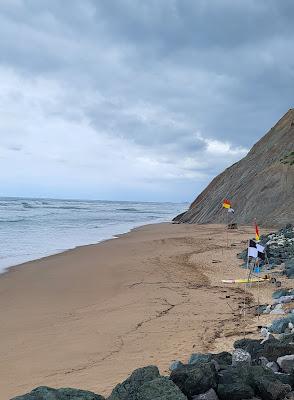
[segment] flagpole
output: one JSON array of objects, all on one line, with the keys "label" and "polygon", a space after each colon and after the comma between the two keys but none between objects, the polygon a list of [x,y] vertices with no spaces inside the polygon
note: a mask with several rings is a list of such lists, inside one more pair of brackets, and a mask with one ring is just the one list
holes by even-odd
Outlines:
[{"label": "flagpole", "polygon": [[257,317],[258,315],[258,320],[259,322],[260,312],[260,281],[259,276],[260,278],[260,273],[259,260],[258,262],[258,310]]},{"label": "flagpole", "polygon": [[227,209],[227,228],[226,226],[227,232],[227,249],[229,247],[229,243],[228,232],[228,228],[229,218],[228,214],[229,214]]},{"label": "flagpole", "polygon": [[249,247],[250,241],[248,238],[247,249],[247,270],[249,267]]}]

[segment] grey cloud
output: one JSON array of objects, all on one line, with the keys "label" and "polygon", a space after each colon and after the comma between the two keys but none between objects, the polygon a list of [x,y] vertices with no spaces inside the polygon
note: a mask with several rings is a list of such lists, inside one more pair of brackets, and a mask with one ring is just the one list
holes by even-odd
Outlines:
[{"label": "grey cloud", "polygon": [[[121,138],[145,150],[149,154],[170,164],[175,158],[199,158],[207,145],[194,135],[197,131],[208,138],[248,148],[289,108],[293,106],[294,54],[292,50],[294,37],[294,4],[292,0],[209,0],[152,0],[148,1],[124,0],[73,0],[69,2],[56,0],[2,0],[0,7],[0,65],[14,71],[33,85],[38,78],[55,83],[61,89],[57,99],[52,103],[50,92],[42,97],[38,106],[41,113],[51,119],[60,118],[77,123],[86,120],[98,135],[102,133],[112,138]],[[207,175],[211,176],[226,163],[225,159],[221,164],[206,166]],[[187,170],[197,170],[192,166],[185,166]]]}]

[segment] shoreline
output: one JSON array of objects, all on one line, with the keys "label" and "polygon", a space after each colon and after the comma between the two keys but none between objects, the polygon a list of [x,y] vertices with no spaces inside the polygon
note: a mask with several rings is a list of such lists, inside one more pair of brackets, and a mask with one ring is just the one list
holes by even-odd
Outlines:
[{"label": "shoreline", "polygon": [[36,262],[41,261],[50,257],[52,257],[72,251],[81,248],[91,246],[95,246],[102,243],[112,240],[117,239],[120,237],[138,229],[151,225],[166,224],[173,223],[170,221],[164,221],[160,222],[149,223],[141,225],[136,225],[132,228],[128,229],[125,231],[120,233],[114,234],[111,237],[99,240],[99,241],[92,243],[77,245],[71,248],[66,249],[36,258],[31,260],[25,261],[20,263],[5,267],[4,268],[3,270],[0,270],[0,278],[1,280],[1,276],[7,274],[11,270],[21,268],[25,266],[26,265]]},{"label": "shoreline", "polygon": [[[164,374],[173,360],[187,358],[194,352],[227,350],[243,331],[257,333],[257,323],[250,314],[244,328],[236,305],[241,305],[244,296],[242,287],[223,285],[220,279],[245,276],[246,272],[239,267],[240,263],[235,254],[246,247],[245,241],[252,232],[252,227],[241,227],[238,231],[230,233],[230,244],[234,244],[227,249],[224,237],[224,225],[188,225],[165,223],[137,226],[129,232],[96,244],[87,245],[13,267],[0,276],[0,317],[5,322],[1,329],[0,356],[3,361],[0,367],[1,400],[27,392],[36,386],[69,387],[79,387],[107,395],[111,389],[134,369],[149,364],[156,364]],[[260,288],[263,295],[268,296],[269,287]]]}]

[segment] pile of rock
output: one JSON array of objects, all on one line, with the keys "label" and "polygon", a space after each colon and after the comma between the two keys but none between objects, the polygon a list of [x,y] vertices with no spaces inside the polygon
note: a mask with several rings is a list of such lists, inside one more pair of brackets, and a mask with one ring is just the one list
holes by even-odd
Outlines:
[{"label": "pile of rock", "polygon": [[290,314],[294,314],[294,289],[280,289],[275,291],[272,295],[273,299],[272,304],[265,304],[261,305],[256,308],[256,314],[260,315],[261,314],[272,314],[281,315]]},{"label": "pile of rock", "polygon": [[[261,236],[260,244],[266,246],[266,250],[270,267],[273,268],[282,264],[284,264],[284,272],[288,278],[294,278],[294,228],[292,224],[288,224],[287,226],[281,229],[277,232],[266,235]],[[238,255],[239,258],[244,260],[246,264],[247,258],[247,249],[246,249]]]},{"label": "pile of rock", "polygon": [[[172,364],[170,377],[161,376],[156,366],[149,366],[135,370],[126,380],[114,388],[108,400],[222,400],[231,400],[254,399],[271,400],[294,399],[294,333],[276,340],[272,335],[266,340],[261,340],[244,339],[236,341],[234,345],[235,349],[233,353],[224,352],[216,354],[192,354],[187,364],[177,361]],[[28,394],[14,398],[14,400],[103,400],[103,397],[91,392],[74,389],[54,389],[46,387],[39,387]]]}]

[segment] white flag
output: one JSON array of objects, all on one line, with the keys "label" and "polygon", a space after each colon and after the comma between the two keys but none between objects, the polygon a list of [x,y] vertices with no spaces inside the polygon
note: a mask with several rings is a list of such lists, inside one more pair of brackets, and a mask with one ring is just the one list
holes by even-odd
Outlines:
[{"label": "white flag", "polygon": [[248,247],[248,256],[251,257],[257,258],[258,256],[258,252],[257,248],[252,247]]},{"label": "white flag", "polygon": [[260,253],[264,253],[265,247],[257,243],[256,245],[258,253],[259,252]]}]

